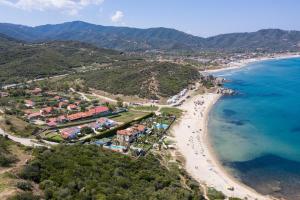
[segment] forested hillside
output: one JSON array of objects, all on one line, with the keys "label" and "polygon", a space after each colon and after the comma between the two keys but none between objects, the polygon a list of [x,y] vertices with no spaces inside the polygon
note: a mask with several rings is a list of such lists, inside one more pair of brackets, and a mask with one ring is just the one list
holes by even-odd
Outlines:
[{"label": "forested hillside", "polygon": [[[135,159],[129,157],[121,154],[103,150],[96,146],[78,145],[67,145],[51,148],[53,149],[44,149],[36,150],[35,157],[24,169],[20,177],[37,182],[44,191],[46,199],[84,200],[93,199],[97,199],[116,200],[120,199],[125,200],[137,199],[142,200],[154,199],[169,200],[179,199],[184,200],[199,200],[204,199],[196,182],[191,180],[185,173],[181,171],[175,166],[168,169],[160,164],[159,160],[152,155]],[[183,184],[181,177],[185,177],[185,184]]]},{"label": "forested hillside", "polygon": [[164,62],[165,63],[157,62],[141,62],[143,61],[135,63],[124,63],[118,66],[105,68],[98,70],[82,73],[69,77],[69,79],[83,79],[87,86],[93,88],[106,91],[113,94],[134,95],[144,98],[158,99],[160,97],[168,97],[176,94],[193,82],[200,80],[200,73],[193,67]]},{"label": "forested hillside", "polygon": [[110,63],[119,59],[126,59],[116,51],[98,48],[94,47],[94,46],[82,43],[69,41],[70,42],[53,42],[37,44],[28,44],[17,41],[2,35],[0,35],[0,83],[2,84],[20,82],[24,80],[27,80],[56,75],[68,73],[72,72],[74,68],[89,65],[93,63]]},{"label": "forested hillside", "polygon": [[300,31],[288,31],[276,29],[268,29],[247,33],[235,33],[219,35],[212,37],[205,38],[191,35],[174,29],[165,28],[161,27],[157,28],[142,29],[125,27],[117,27],[96,25],[80,21],[76,21],[53,25],[45,25],[33,27],[4,23],[0,24],[0,32],[14,38],[30,42],[35,42],[59,40],[77,41],[89,43],[101,47],[125,51],[138,51],[142,52],[147,51],[197,52],[208,51],[249,52],[247,51],[271,52],[294,51],[299,50],[300,35]]}]

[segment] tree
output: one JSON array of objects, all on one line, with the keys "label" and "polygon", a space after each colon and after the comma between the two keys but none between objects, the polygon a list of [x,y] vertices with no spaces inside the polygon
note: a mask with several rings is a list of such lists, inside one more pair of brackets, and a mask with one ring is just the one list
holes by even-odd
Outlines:
[{"label": "tree", "polygon": [[123,103],[124,103],[122,99],[119,97],[116,98],[117,102],[117,107],[123,107]]},{"label": "tree", "polygon": [[85,127],[81,128],[81,133],[84,135],[90,134],[94,132],[92,128],[88,127]]}]

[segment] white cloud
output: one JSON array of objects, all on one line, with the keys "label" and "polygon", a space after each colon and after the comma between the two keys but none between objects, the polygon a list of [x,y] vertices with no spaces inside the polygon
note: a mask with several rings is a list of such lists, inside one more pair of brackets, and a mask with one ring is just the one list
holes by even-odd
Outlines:
[{"label": "white cloud", "polygon": [[9,6],[24,10],[29,10],[27,11],[36,10],[42,11],[49,10],[60,10],[72,15],[77,14],[79,10],[80,10],[87,6],[92,5],[97,5],[101,4],[104,0],[0,0],[0,4]]},{"label": "white cloud", "polygon": [[121,11],[116,11],[114,15],[111,17],[111,21],[115,23],[121,22],[124,16],[124,13]]}]

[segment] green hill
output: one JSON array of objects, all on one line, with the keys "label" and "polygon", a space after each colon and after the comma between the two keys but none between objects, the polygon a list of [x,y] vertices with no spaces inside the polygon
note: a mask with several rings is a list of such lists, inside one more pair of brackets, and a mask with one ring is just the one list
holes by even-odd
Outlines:
[{"label": "green hill", "polygon": [[148,62],[142,61],[134,63],[126,62],[119,66],[103,68],[99,70],[92,71],[76,75],[70,79],[74,79],[79,78],[85,80],[87,86],[105,91],[113,94],[136,95],[140,97],[156,99],[160,97],[168,97],[176,94],[193,82],[200,79],[200,73],[193,67],[164,62],[165,63],[153,62]]},{"label": "green hill", "polygon": [[83,43],[70,41],[66,42],[57,42],[59,41],[37,44],[29,44],[20,42],[0,35],[0,83],[5,84],[19,82],[27,80],[50,76],[63,74],[72,72],[75,68],[92,64],[93,63],[110,63],[120,59],[126,59],[125,56],[120,55],[120,52],[99,48]]}]

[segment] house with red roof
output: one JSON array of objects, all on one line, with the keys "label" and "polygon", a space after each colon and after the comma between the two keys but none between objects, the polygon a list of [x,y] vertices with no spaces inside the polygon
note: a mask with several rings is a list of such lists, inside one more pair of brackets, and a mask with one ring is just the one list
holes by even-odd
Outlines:
[{"label": "house with red roof", "polygon": [[133,126],[123,130],[118,130],[117,133],[117,140],[118,140],[120,144],[125,145],[130,145],[128,144],[135,140],[138,136],[146,131],[146,127],[143,125],[135,124]]},{"label": "house with red roof", "polygon": [[29,114],[27,117],[28,120],[33,120],[42,118],[42,114],[39,112],[34,112],[36,113]]},{"label": "house with red roof", "polygon": [[40,111],[42,115],[47,115],[53,112],[54,109],[51,107],[45,107],[47,108],[42,108]]},{"label": "house with red roof", "polygon": [[31,100],[25,100],[24,102],[26,107],[30,108],[34,107],[35,103]]},{"label": "house with red roof", "polygon": [[95,116],[102,115],[106,115],[110,113],[109,109],[107,107],[103,106],[100,106],[93,108],[85,112],[81,112],[69,115],[67,117],[68,120],[71,121],[82,119]]},{"label": "house with red roof", "polygon": [[59,100],[63,99],[59,96],[57,94],[54,98],[54,99]]},{"label": "house with red roof", "polygon": [[46,124],[50,127],[56,127],[57,126],[57,122],[53,121],[50,121]]},{"label": "house with red roof", "polygon": [[62,123],[66,122],[67,120],[68,119],[64,116],[62,115],[58,117],[57,118],[57,122]]},{"label": "house with red roof", "polygon": [[71,128],[67,128],[60,130],[61,136],[65,139],[75,139],[75,138],[82,133],[80,131],[82,130],[78,127],[69,127]]},{"label": "house with red roof", "polygon": [[91,128],[94,132],[98,131],[98,130],[102,129],[102,126],[96,122],[92,122],[94,123],[87,124],[87,127]]},{"label": "house with red roof", "polygon": [[42,89],[40,88],[36,88],[30,92],[33,93],[31,94],[37,95],[41,93],[42,91]]},{"label": "house with red roof", "polygon": [[67,115],[67,119],[70,121],[73,121],[78,120],[83,118],[82,115],[83,117],[82,112],[79,113],[71,114],[72,115]]},{"label": "house with red roof", "polygon": [[116,122],[112,120],[105,117],[102,117],[98,119],[97,122],[98,123],[103,127],[108,128],[110,128],[116,126],[117,124]]},{"label": "house with red roof", "polygon": [[67,107],[67,109],[70,111],[78,109],[76,108],[78,107],[74,104],[69,104]]},{"label": "house with red roof", "polygon": [[59,123],[63,123],[67,121],[66,117],[62,115],[63,116],[60,116],[56,118],[48,118],[46,121],[48,126],[53,127],[57,126]]}]

